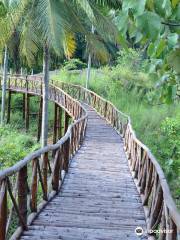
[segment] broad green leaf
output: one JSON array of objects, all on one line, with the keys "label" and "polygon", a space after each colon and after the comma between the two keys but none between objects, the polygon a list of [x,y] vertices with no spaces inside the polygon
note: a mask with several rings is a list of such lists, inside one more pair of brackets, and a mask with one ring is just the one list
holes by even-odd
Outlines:
[{"label": "broad green leaf", "polygon": [[128,12],[129,9],[131,9],[134,15],[135,17],[136,15],[136,17],[140,15],[144,12],[146,1],[147,0],[124,0],[123,2],[122,9],[123,11]]},{"label": "broad green leaf", "polygon": [[134,23],[131,23],[128,30],[130,38],[132,38],[136,36],[137,30],[136,25],[135,27]]},{"label": "broad green leaf", "polygon": [[172,85],[171,85],[167,87],[167,94],[165,100],[167,104],[171,104],[172,103],[174,98],[176,94],[176,86]]},{"label": "broad green leaf", "polygon": [[159,1],[155,1],[155,9],[156,13],[157,13],[161,16],[167,18],[171,16],[172,12],[171,4],[170,0],[157,0]]},{"label": "broad green leaf", "polygon": [[150,44],[147,51],[149,57],[151,57],[155,51],[155,47],[154,43],[150,43]]},{"label": "broad green leaf", "polygon": [[128,15],[124,12],[121,11],[115,19],[115,23],[119,31],[123,33],[124,34],[126,34],[128,25]]},{"label": "broad green leaf", "polygon": [[168,46],[171,48],[175,47],[178,41],[178,34],[176,33],[170,33],[168,36]]},{"label": "broad green leaf", "polygon": [[142,33],[138,31],[136,34],[136,38],[135,43],[137,43],[143,40],[143,34]]},{"label": "broad green leaf", "polygon": [[174,49],[176,50],[172,51],[168,58],[168,62],[171,67],[179,74],[180,72],[180,48],[178,49]]},{"label": "broad green leaf", "polygon": [[161,19],[157,14],[152,12],[147,11],[142,14],[142,15],[138,17],[136,23],[138,28],[146,37],[152,39],[150,40],[155,40],[159,34],[159,33],[161,29]]},{"label": "broad green leaf", "polygon": [[145,8],[146,0],[140,0],[136,1],[138,0],[134,1],[136,2],[136,7],[132,8],[135,10],[133,12],[136,17],[140,15],[144,12]]},{"label": "broad green leaf", "polygon": [[122,35],[123,34],[119,34],[119,41],[120,43],[123,47],[124,48],[127,50],[128,50],[128,48],[126,40]]},{"label": "broad green leaf", "polygon": [[166,46],[166,41],[163,39],[161,39],[157,47],[156,52],[156,57],[159,57],[165,48]]},{"label": "broad green leaf", "polygon": [[180,3],[177,7],[175,14],[176,14],[176,20],[179,21],[180,21]]},{"label": "broad green leaf", "polygon": [[124,0],[122,5],[122,9],[123,11],[127,11],[131,8],[135,7],[136,5],[136,1],[134,0]]}]

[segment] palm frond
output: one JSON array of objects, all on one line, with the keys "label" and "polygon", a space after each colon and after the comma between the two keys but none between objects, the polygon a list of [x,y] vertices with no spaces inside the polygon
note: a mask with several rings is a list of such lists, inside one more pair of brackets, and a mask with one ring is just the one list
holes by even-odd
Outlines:
[{"label": "palm frond", "polygon": [[92,57],[93,58],[99,61],[100,62],[105,63],[109,60],[110,56],[108,51],[105,45],[102,40],[103,39],[101,39],[96,35],[92,34],[88,34],[86,37],[87,43],[87,53],[90,53]]},{"label": "palm frond", "polygon": [[41,48],[42,44],[40,37],[40,36],[37,35],[37,33],[36,29],[35,29],[33,24],[30,23],[32,22],[28,22],[28,26],[25,24],[24,24],[21,35],[21,39],[20,50],[22,55],[25,56],[29,65],[33,62],[36,55],[39,49]]},{"label": "palm frond", "polygon": [[74,34],[70,32],[66,32],[68,33],[65,33],[64,46],[64,51],[67,58],[70,59],[73,55],[76,49],[76,42]]}]

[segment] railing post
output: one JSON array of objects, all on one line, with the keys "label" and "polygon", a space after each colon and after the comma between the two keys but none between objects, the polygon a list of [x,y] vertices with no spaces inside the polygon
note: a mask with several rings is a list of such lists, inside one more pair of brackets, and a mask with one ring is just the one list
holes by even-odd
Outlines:
[{"label": "railing post", "polygon": [[45,194],[47,197],[48,189],[48,152],[46,152],[43,156],[43,170],[42,168],[43,172],[43,182]]},{"label": "railing post", "polygon": [[5,240],[6,238],[6,232],[7,216],[7,191],[6,182],[4,179],[1,184],[0,193],[0,240]]},{"label": "railing post", "polygon": [[32,212],[36,212],[37,210],[37,159],[34,159],[32,163],[32,179],[31,194],[31,203],[30,201],[31,210]]},{"label": "railing post", "polygon": [[58,107],[58,138],[59,140],[62,136],[62,108],[60,107]]},{"label": "railing post", "polygon": [[25,95],[25,125],[26,133],[29,129],[29,95],[27,92]]},{"label": "railing post", "polygon": [[63,153],[64,151],[64,163],[63,170],[64,168],[65,172],[68,172],[69,160],[70,150],[69,152],[70,148],[70,138],[68,138],[66,142],[65,142],[63,146],[64,147],[63,151],[64,149]]},{"label": "railing post", "polygon": [[65,110],[64,121],[64,136],[67,131],[69,123],[69,118],[70,118],[67,112]]},{"label": "railing post", "polygon": [[41,133],[42,117],[42,109],[43,99],[41,96],[40,98],[39,110],[38,115],[38,127],[37,142],[39,142],[40,141]]},{"label": "railing post", "polygon": [[25,120],[25,93],[23,93],[23,110],[22,108],[23,112],[23,120]]},{"label": "railing post", "polygon": [[54,122],[53,137],[53,143],[54,145],[57,141],[57,124],[58,110],[58,106],[55,102],[54,107]]},{"label": "railing post", "polygon": [[10,123],[10,119],[11,107],[11,97],[12,93],[10,89],[8,95],[8,103],[7,116],[7,123]]},{"label": "railing post", "polygon": [[155,199],[153,208],[151,213],[150,214],[150,218],[149,227],[150,229],[154,229],[155,228],[154,225],[157,224],[156,222],[160,213],[162,207],[163,201],[163,194],[162,189],[160,185],[160,183],[158,187],[157,186],[156,195],[154,197]]},{"label": "railing post", "polygon": [[60,150],[58,150],[60,149],[56,150],[54,162],[54,171],[52,181],[52,186],[53,190],[58,191],[59,187],[59,181],[61,178],[61,161]]},{"label": "railing post", "polygon": [[19,211],[24,221],[24,223],[27,223],[27,165],[25,166],[19,171],[18,180],[18,203]]},{"label": "railing post", "polygon": [[105,119],[106,118],[107,112],[107,102],[105,102],[104,115]]}]

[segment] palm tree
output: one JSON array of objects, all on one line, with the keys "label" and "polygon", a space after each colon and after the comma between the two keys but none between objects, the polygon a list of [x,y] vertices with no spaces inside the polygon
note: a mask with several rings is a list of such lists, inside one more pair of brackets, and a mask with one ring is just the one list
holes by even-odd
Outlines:
[{"label": "palm tree", "polygon": [[19,0],[18,2],[17,0],[11,1],[8,0],[4,0],[0,2],[1,9],[0,16],[0,25],[1,29],[0,34],[0,52],[4,50],[4,61],[3,68],[2,89],[2,96],[1,117],[1,124],[5,123],[4,122],[5,116],[5,109],[6,89],[7,76],[8,66],[8,52],[10,45],[13,40],[13,35],[16,30],[16,29],[19,24],[20,19],[25,5]]},{"label": "palm tree", "polygon": [[8,50],[6,42],[9,36],[9,31],[7,17],[7,11],[5,6],[2,2],[0,3],[1,7],[0,24],[1,28],[0,41],[0,46],[1,52],[4,48],[4,56],[3,69],[2,86],[2,97],[1,114],[1,124],[5,123],[4,122],[5,114],[5,106],[6,88],[7,74],[8,56]]},{"label": "palm tree", "polygon": [[[109,56],[102,39],[108,39],[109,41],[113,41],[117,39],[116,30],[113,24],[106,18],[102,14],[97,7],[97,4],[107,4],[109,5],[114,4],[114,0],[74,0],[59,1],[51,0],[29,0],[31,7],[24,23],[21,47],[22,45],[22,52],[31,60],[39,48],[43,49],[44,54],[43,61],[43,103],[42,126],[42,134],[41,140],[42,142],[42,146],[47,146],[48,126],[48,96],[49,78],[50,52],[52,49],[59,55],[64,53],[64,46],[67,46],[68,36],[80,32],[86,36],[88,49],[91,53],[91,56],[95,56],[102,59],[108,59]],[[85,27],[81,18],[82,13],[84,15],[89,24],[95,26],[98,36],[88,31]],[[120,0],[116,0],[117,4]]]},{"label": "palm tree", "polygon": [[[91,53],[89,53],[88,58],[88,66],[87,70],[86,85],[87,90],[89,86],[90,77],[91,65],[92,60]],[[94,31],[95,31],[93,24],[92,26],[91,31],[94,35]]]}]

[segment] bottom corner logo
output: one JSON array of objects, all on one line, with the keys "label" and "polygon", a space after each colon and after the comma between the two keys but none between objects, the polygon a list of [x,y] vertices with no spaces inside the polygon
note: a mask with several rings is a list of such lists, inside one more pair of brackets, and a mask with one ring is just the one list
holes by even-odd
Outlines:
[{"label": "bottom corner logo", "polygon": [[135,232],[137,236],[142,236],[144,232],[142,227],[136,227]]}]

